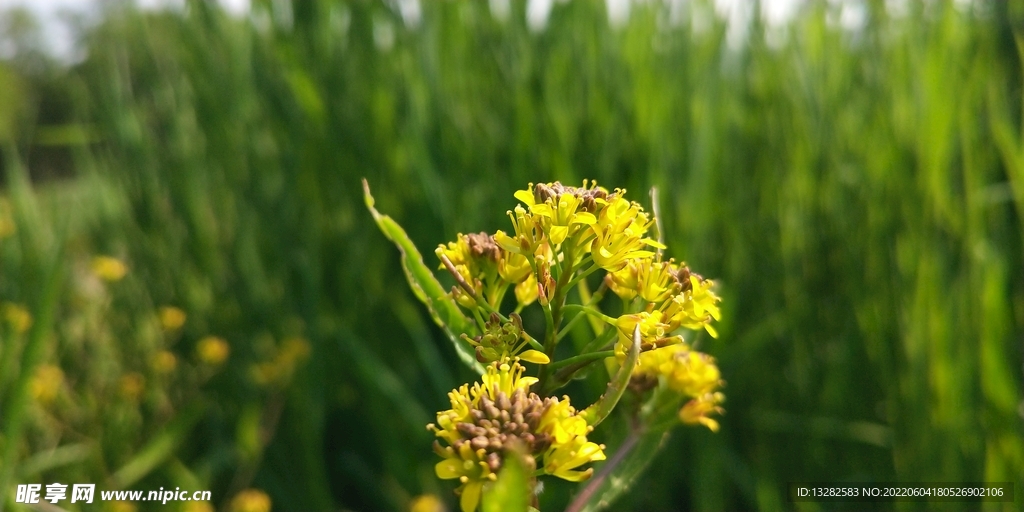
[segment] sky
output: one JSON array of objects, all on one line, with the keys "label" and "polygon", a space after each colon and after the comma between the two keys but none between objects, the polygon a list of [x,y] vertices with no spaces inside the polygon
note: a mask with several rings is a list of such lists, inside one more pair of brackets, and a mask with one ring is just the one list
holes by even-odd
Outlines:
[{"label": "sky", "polygon": [[[96,12],[100,0],[0,0],[0,12],[10,7],[21,6],[30,8],[43,23],[50,51],[59,57],[72,58],[77,53],[71,32],[61,21],[59,13],[68,10],[88,15]],[[750,0],[713,0],[718,14],[730,21],[730,43],[737,44],[743,36],[743,32],[752,14]],[[768,24],[780,25],[792,17],[806,0],[762,0],[762,11]],[[527,14],[531,27],[542,28],[554,2],[563,0],[528,0]],[[863,0],[829,0],[830,3],[842,4],[841,24],[847,26],[860,24],[863,13]],[[605,0],[608,6],[609,16],[612,23],[620,23],[628,17],[630,3],[643,0]],[[418,18],[420,0],[394,0],[405,18]],[[250,0],[218,0],[228,11],[242,15],[248,10]],[[156,8],[164,6],[181,6],[185,0],[134,0],[143,8]],[[500,9],[503,3],[507,7],[507,0],[490,0],[492,7]],[[689,0],[672,0],[683,4]]]}]

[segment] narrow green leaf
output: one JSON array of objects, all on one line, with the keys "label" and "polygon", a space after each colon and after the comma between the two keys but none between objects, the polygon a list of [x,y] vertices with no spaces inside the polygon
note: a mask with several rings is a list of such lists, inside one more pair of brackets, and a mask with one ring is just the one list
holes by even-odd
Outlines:
[{"label": "narrow green leaf", "polygon": [[21,463],[18,476],[24,480],[31,480],[47,471],[76,464],[81,464],[91,456],[95,450],[95,445],[90,442],[65,445],[49,450],[37,453],[26,459]]},{"label": "narrow green leaf", "polygon": [[602,422],[611,412],[615,407],[626,389],[633,370],[637,362],[640,350],[640,336],[639,325],[634,329],[633,342],[625,359],[613,378],[609,381],[605,394],[596,402],[584,411],[584,417],[589,425],[596,426]]},{"label": "narrow green leaf", "polygon": [[632,431],[608,461],[576,497],[565,512],[595,512],[606,509],[618,498],[628,491],[633,483],[655,457],[668,437],[670,431],[666,428],[650,430],[640,429]]},{"label": "narrow green leaf", "polygon": [[130,461],[114,474],[111,480],[111,484],[114,489],[123,489],[133,484],[143,478],[172,455],[178,446],[190,433],[194,426],[202,417],[205,407],[201,402],[195,402],[180,412],[174,420]]},{"label": "narrow green leaf", "polygon": [[434,321],[445,331],[461,360],[468,366],[480,374],[484,373],[483,367],[476,360],[474,353],[460,338],[461,332],[472,336],[476,334],[474,324],[461,311],[456,303],[448,294],[429,268],[424,264],[421,254],[400,225],[388,216],[380,214],[374,207],[374,200],[370,192],[368,182],[363,179],[364,199],[367,207],[383,234],[396,245],[402,255],[402,265],[411,288],[418,299],[426,305]]}]

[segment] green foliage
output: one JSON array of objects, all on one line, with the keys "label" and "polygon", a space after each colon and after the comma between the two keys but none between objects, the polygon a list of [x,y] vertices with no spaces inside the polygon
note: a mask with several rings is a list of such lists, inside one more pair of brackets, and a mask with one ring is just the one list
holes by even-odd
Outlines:
[{"label": "green foliage", "polygon": [[443,329],[463,363],[481,374],[483,370],[469,346],[460,337],[461,333],[472,334],[475,328],[471,320],[466,317],[449,294],[439,283],[429,268],[424,263],[421,255],[404,230],[388,216],[380,214],[374,207],[374,201],[367,182],[363,179],[364,199],[367,207],[381,231],[388,239],[395,243],[402,255],[402,266],[410,287],[416,296],[427,308],[436,324]]},{"label": "green foliage", "polygon": [[491,485],[485,488],[482,499],[481,508],[482,512],[524,512],[528,510],[530,499],[528,477],[525,465],[521,460],[520,456],[509,456],[498,475],[498,479]]},{"label": "green foliage", "polygon": [[[720,341],[699,343],[719,361],[730,399],[720,432],[677,431],[649,465],[642,489],[617,486],[616,511],[785,509],[788,481],[1015,481],[1024,473],[1021,336],[1024,331],[1024,191],[1019,16],[1002,2],[909,2],[905,15],[886,13],[883,1],[867,1],[864,27],[853,33],[837,24],[839,4],[812,1],[784,28],[754,21],[746,45],[731,45],[709,2],[693,2],[684,16],[655,1],[633,5],[628,22],[610,28],[602,2],[556,2],[544,30],[528,28],[524,1],[511,1],[506,20],[493,16],[486,2],[423,2],[415,24],[385,2],[262,2],[246,20],[233,18],[198,0],[177,14],[112,10],[85,37],[89,57],[66,72],[60,95],[76,100],[69,119],[36,119],[39,124],[78,122],[88,136],[51,138],[73,156],[75,180],[30,185],[24,167],[41,163],[26,116],[38,110],[7,104],[13,96],[0,94],[5,188],[17,234],[0,240],[0,302],[23,304],[35,319],[30,332],[16,336],[6,322],[0,332],[0,507],[11,504],[16,482],[96,482],[105,489],[117,474],[138,489],[210,487],[218,508],[247,486],[264,489],[281,510],[401,510],[421,492],[449,498],[450,486],[436,481],[425,423],[455,385],[473,379],[406,285],[398,255],[363,208],[359,178],[372,182],[378,206],[403,225],[414,247],[433,247],[458,233],[503,228],[508,221],[499,210],[525,182],[598,180],[604,186],[627,186],[633,196],[658,185],[666,244],[723,286]],[[42,363],[63,369],[64,395],[48,406],[30,399],[31,380]],[[87,262],[104,253],[124,260],[129,275],[97,289]],[[232,347],[228,361],[214,369],[196,358],[197,345],[208,335],[223,337]],[[540,497],[540,510],[559,510],[578,489],[552,484]],[[188,313],[182,329],[164,333],[154,318],[168,304]],[[9,61],[0,80],[32,92],[32,73]],[[167,350],[180,361],[173,379],[158,376],[150,360]],[[117,383],[135,373],[147,383],[137,402],[127,399]],[[196,403],[210,404],[180,444],[173,441]],[[589,404],[604,392],[582,379],[566,388]],[[1020,486],[1015,503],[968,505],[989,510],[1020,510]],[[925,509],[902,502],[883,508]],[[611,437],[608,454],[626,441]]]}]

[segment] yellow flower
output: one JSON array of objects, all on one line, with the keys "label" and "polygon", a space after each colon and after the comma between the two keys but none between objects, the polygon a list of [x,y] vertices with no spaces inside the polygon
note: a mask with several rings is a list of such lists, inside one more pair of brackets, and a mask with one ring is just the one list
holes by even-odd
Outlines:
[{"label": "yellow flower", "polygon": [[471,512],[477,508],[484,485],[494,480],[502,465],[504,453],[513,447],[523,451],[530,471],[535,470],[538,459],[542,459],[541,467],[545,473],[569,480],[578,481],[588,478],[593,470],[578,471],[578,467],[589,462],[604,459],[603,446],[587,441],[586,436],[592,429],[570,404],[567,396],[561,401],[554,398],[543,399],[528,390],[537,378],[523,376],[524,369],[516,359],[490,364],[479,382],[470,387],[466,384],[448,394],[453,408],[437,413],[437,424],[427,425],[447,446],[435,441],[434,451],[444,459],[435,466],[435,472],[441,479],[459,479],[460,508],[464,512]]},{"label": "yellow flower", "polygon": [[629,261],[618,270],[608,273],[605,278],[605,282],[610,289],[624,301],[629,301],[636,297],[639,286],[639,266],[644,264],[648,259],[635,259]]},{"label": "yellow flower", "polygon": [[127,273],[127,268],[124,263],[117,259],[109,256],[97,256],[92,259],[91,268],[93,273],[98,277],[106,281],[113,282],[121,280]]},{"label": "yellow flower", "polygon": [[691,424],[703,424],[713,431],[718,431],[718,423],[707,416],[712,413],[724,413],[723,409],[719,406],[724,400],[724,395],[717,391],[724,383],[713,358],[706,354],[691,350],[687,344],[680,343],[641,353],[639,363],[634,373],[634,378],[650,377],[663,379],[668,388],[680,395],[692,398],[679,412],[680,421]]},{"label": "yellow flower", "polygon": [[59,367],[47,364],[39,366],[36,370],[30,383],[30,395],[37,401],[43,404],[49,404],[56,398],[63,384],[64,376],[63,372]]},{"label": "yellow flower", "polygon": [[5,321],[11,326],[15,334],[22,334],[30,328],[33,322],[32,315],[23,307],[17,304],[7,302],[0,305],[0,314]]},{"label": "yellow flower", "polygon": [[113,501],[109,502],[108,509],[111,512],[136,512],[137,508],[132,502],[126,501]]},{"label": "yellow flower", "polygon": [[563,444],[554,446],[545,457],[546,462],[545,469],[547,473],[569,481],[578,482],[589,479],[593,473],[593,468],[589,468],[584,471],[579,471],[574,468],[593,461],[605,460],[606,456],[603,452],[603,446],[587,441],[585,437],[578,436]]},{"label": "yellow flower", "polygon": [[667,337],[671,329],[660,310],[656,310],[649,312],[643,312],[636,314],[622,315],[617,320],[617,327],[619,331],[618,342],[614,348],[616,356],[620,361],[625,360],[628,351],[633,342],[633,334],[636,327],[640,326],[641,346],[641,351],[648,350],[654,347],[676,342],[678,340]]},{"label": "yellow flower", "polygon": [[642,238],[652,223],[639,205],[628,201],[621,197],[615,197],[602,210],[593,228],[596,237],[591,246],[591,253],[596,264],[613,273],[626,265],[628,260],[651,257],[654,253],[646,249],[647,246],[665,248],[654,240]]},{"label": "yellow flower", "polygon": [[533,255],[543,239],[543,232],[537,218],[521,206],[517,205],[514,211],[507,212],[513,224],[514,236],[511,236],[500,230],[495,233],[494,238],[496,243],[506,251],[529,256]]},{"label": "yellow flower", "polygon": [[706,329],[711,336],[717,338],[717,332],[711,324],[711,320],[720,320],[720,310],[717,304],[721,299],[713,292],[713,282],[709,280],[701,280],[695,275],[689,274],[687,281],[683,283],[683,291],[673,297],[671,301],[666,304],[665,315],[673,327],[683,327],[689,329]]},{"label": "yellow flower", "polygon": [[132,372],[122,376],[119,381],[119,391],[121,395],[130,401],[136,401],[143,393],[145,386],[145,378],[140,374],[136,372]]},{"label": "yellow flower", "polygon": [[638,292],[642,299],[650,303],[660,303],[669,298],[678,288],[675,276],[678,269],[671,260],[667,262],[656,262],[649,260],[642,260],[642,264],[638,265]]},{"label": "yellow flower", "polygon": [[[669,387],[682,394],[694,397],[698,397],[712,392],[721,385],[720,373],[712,357],[696,351],[681,349],[676,349],[673,368],[668,375],[668,381]],[[675,348],[677,346],[671,346],[660,350]]]},{"label": "yellow flower", "polygon": [[152,366],[155,372],[159,374],[167,374],[173,372],[177,364],[177,358],[172,352],[165,350],[161,350],[153,357]]},{"label": "yellow flower", "polygon": [[187,316],[185,312],[177,307],[170,306],[166,306],[159,309],[159,320],[162,328],[166,331],[174,331],[183,326],[186,320]]},{"label": "yellow flower", "polygon": [[447,510],[440,498],[432,494],[425,494],[415,497],[410,503],[409,508],[410,512],[447,512]]},{"label": "yellow flower", "polygon": [[541,217],[541,225],[553,245],[559,245],[568,237],[575,233],[580,225],[593,225],[597,220],[593,214],[580,209],[581,199],[569,193],[563,193],[553,200],[549,199],[546,203],[534,204],[529,208],[532,213]]},{"label": "yellow flower", "polygon": [[271,500],[269,496],[261,490],[255,489],[247,489],[238,493],[231,501],[229,509],[232,512],[270,512],[271,508]]},{"label": "yellow flower", "polygon": [[518,303],[523,306],[527,306],[537,300],[538,296],[538,283],[534,275],[531,273],[526,279],[516,285],[514,291]]},{"label": "yellow flower", "polygon": [[185,503],[184,508],[184,512],[215,512],[214,508],[209,502],[193,500]]},{"label": "yellow flower", "polygon": [[[460,232],[455,242],[450,242],[446,245],[440,245],[434,252],[442,262],[438,268],[446,269],[443,258],[447,258],[461,277],[474,291],[477,296],[482,296],[486,289],[490,295],[485,299],[493,299],[496,292],[493,288],[498,278],[498,264],[501,259],[502,251],[489,234],[482,233],[465,235]],[[459,303],[468,308],[476,308],[476,301],[457,285],[453,290],[453,296]]]},{"label": "yellow flower", "polygon": [[223,363],[230,356],[230,345],[223,339],[216,336],[206,336],[197,343],[196,352],[200,361],[213,366]]},{"label": "yellow flower", "polygon": [[518,283],[523,281],[532,275],[532,268],[529,261],[525,255],[504,250],[502,256],[498,263],[498,271],[501,278],[510,283]]},{"label": "yellow flower", "polygon": [[541,420],[540,430],[550,433],[554,440],[551,447],[544,456],[546,473],[571,481],[577,482],[589,479],[593,472],[592,468],[582,471],[575,470],[580,466],[592,461],[606,460],[602,445],[587,441],[586,437],[594,428],[588,425],[583,417],[578,415],[565,396],[561,402],[551,397],[552,403],[545,412]]},{"label": "yellow flower", "polygon": [[681,422],[689,424],[702,424],[714,432],[719,431],[719,425],[717,421],[707,416],[712,413],[723,414],[724,410],[717,405],[724,401],[724,396],[720,393],[711,393],[691,400],[680,410],[679,416]]},{"label": "yellow flower", "polygon": [[300,337],[294,337],[284,341],[272,360],[254,365],[251,370],[251,376],[256,383],[262,385],[276,384],[281,385],[286,385],[290,382],[295,371],[302,362],[309,357],[312,349],[308,341]]}]

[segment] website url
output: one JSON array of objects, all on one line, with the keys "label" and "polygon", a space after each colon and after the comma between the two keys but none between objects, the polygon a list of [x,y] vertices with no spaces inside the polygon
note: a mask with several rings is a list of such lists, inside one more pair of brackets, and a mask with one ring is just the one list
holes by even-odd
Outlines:
[{"label": "website url", "polygon": [[[54,504],[67,499],[70,489],[70,503],[93,503],[96,489],[94,484],[73,484],[69,490],[67,484],[53,483],[44,486],[40,484],[22,484],[17,486],[15,503],[37,504],[41,501],[48,501]],[[99,491],[100,501],[151,501],[165,504],[171,501],[211,501],[211,491],[192,491],[182,490],[177,487],[173,490],[161,488],[157,490],[145,491],[137,490]]]},{"label": "website url", "polygon": [[211,491],[196,491],[192,492],[179,490],[175,490],[164,490],[140,491],[100,491],[101,500],[106,501],[116,500],[117,501],[160,501],[163,505],[170,501],[211,501]]}]

